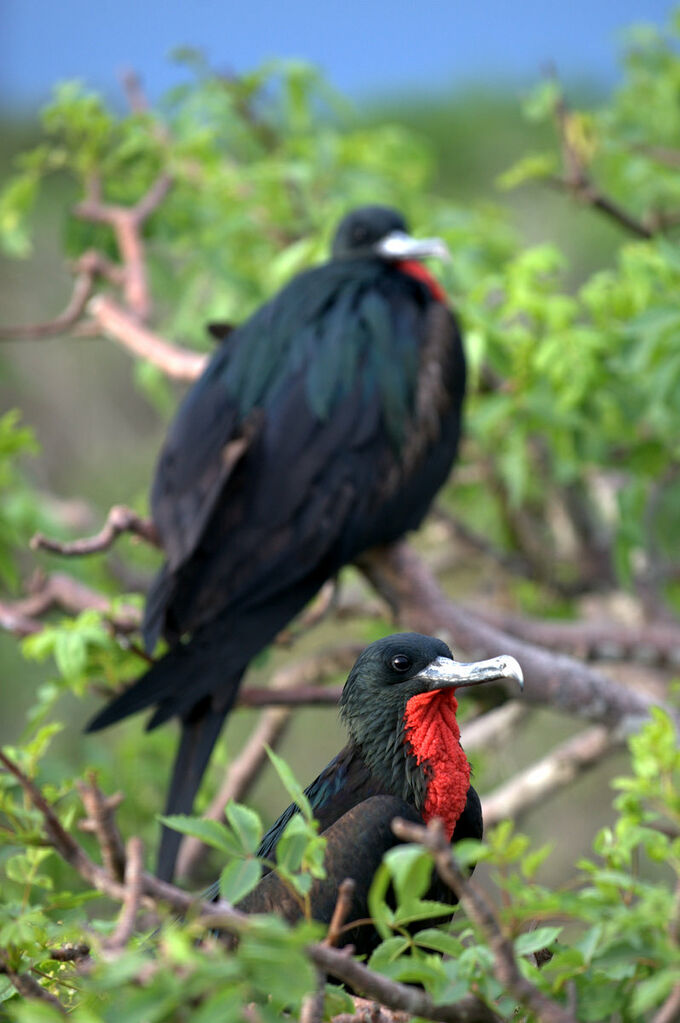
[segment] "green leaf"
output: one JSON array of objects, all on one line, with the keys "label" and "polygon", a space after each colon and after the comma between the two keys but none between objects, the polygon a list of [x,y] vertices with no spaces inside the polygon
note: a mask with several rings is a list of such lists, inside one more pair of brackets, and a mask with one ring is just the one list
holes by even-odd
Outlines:
[{"label": "green leaf", "polygon": [[514,944],[515,951],[518,956],[528,955],[545,948],[549,948],[559,935],[564,928],[560,926],[543,926],[520,935],[515,939]]},{"label": "green leaf", "polygon": [[247,854],[255,854],[261,842],[263,831],[260,819],[256,812],[245,806],[231,801],[226,805],[225,815],[234,832],[240,841],[243,851]]},{"label": "green leaf", "polygon": [[261,879],[261,867],[258,859],[243,859],[230,862],[222,871],[219,882],[221,899],[222,898],[235,905],[255,888]]},{"label": "green leaf", "polygon": [[291,800],[297,805],[306,821],[312,821],[314,817],[310,803],[302,788],[287,763],[270,748],[265,746],[267,754]]},{"label": "green leaf", "polygon": [[242,847],[229,828],[220,822],[198,818],[186,815],[172,815],[168,816],[159,816],[159,820],[168,827],[197,839],[207,845],[233,856],[240,856],[242,852]]}]

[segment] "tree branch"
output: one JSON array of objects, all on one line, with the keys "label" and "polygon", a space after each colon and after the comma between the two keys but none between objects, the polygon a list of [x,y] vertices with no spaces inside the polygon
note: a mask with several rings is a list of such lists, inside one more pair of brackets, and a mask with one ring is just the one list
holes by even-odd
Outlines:
[{"label": "tree branch", "polygon": [[63,1015],[67,1015],[67,1010],[60,1000],[41,985],[28,973],[19,973],[10,966],[9,959],[4,950],[0,949],[0,961],[2,969],[19,994],[26,998],[42,1001],[47,1003],[57,1010]]},{"label": "tree branch", "polygon": [[143,846],[141,840],[137,837],[132,837],[127,841],[126,852],[125,882],[126,894],[115,930],[108,940],[104,942],[105,949],[109,952],[118,952],[122,950],[133,935],[137,916],[140,908],[142,892]]},{"label": "tree branch", "polygon": [[77,781],[76,785],[82,802],[88,816],[79,822],[79,827],[82,831],[94,834],[98,841],[105,867],[112,878],[119,881],[124,880],[126,869],[126,860],[123,842],[115,820],[115,813],[124,798],[121,792],[108,797],[104,795],[96,784],[94,772],[90,772],[87,782]]},{"label": "tree branch", "polygon": [[0,328],[0,341],[11,340],[27,340],[48,338],[64,333],[78,321],[83,314],[93,286],[93,277],[91,273],[83,271],[78,274],[75,279],[71,296],[63,312],[50,321],[36,324]]},{"label": "tree branch", "polygon": [[437,1004],[422,990],[392,980],[374,972],[350,956],[347,950],[338,950],[319,944],[307,947],[307,953],[314,964],[320,969],[388,1008],[442,1023],[503,1023],[502,1018],[477,999],[469,996],[453,1004]]},{"label": "tree branch", "polygon": [[160,541],[155,527],[152,521],[139,515],[131,509],[123,505],[116,505],[110,509],[103,527],[98,533],[90,537],[64,542],[49,538],[40,533],[34,535],[30,542],[31,548],[35,550],[41,549],[67,556],[89,555],[109,549],[117,538],[124,533],[130,533],[144,540],[152,546],[159,547]]},{"label": "tree branch", "polygon": [[576,1023],[575,1017],[556,1002],[546,996],[521,974],[511,940],[506,936],[486,896],[472,883],[467,879],[455,861],[441,821],[437,818],[431,820],[426,828],[398,818],[393,822],[393,831],[397,837],[407,841],[420,843],[433,853],[436,868],[442,879],[457,896],[467,915],[481,930],[494,956],[494,975],[504,988],[526,1008],[535,1013],[542,1023]]},{"label": "tree branch", "polygon": [[482,798],[483,816],[485,827],[489,827],[505,819],[516,819],[524,812],[537,806],[555,792],[571,783],[583,772],[593,767],[609,754],[621,746],[621,742],[616,742],[607,729],[601,726],[596,726],[572,737],[554,749],[549,754],[515,776]]},{"label": "tree branch", "polygon": [[[400,624],[424,633],[445,633],[455,646],[462,647],[469,655],[485,657],[506,653],[515,657],[522,666],[525,676],[524,702],[530,706],[544,706],[608,725],[619,735],[637,727],[647,716],[654,701],[645,694],[615,683],[600,673],[572,658],[542,649],[499,630],[448,600],[424,562],[403,542],[388,547],[376,548],[362,556],[357,563],[373,586],[388,603]],[[678,723],[678,715],[669,709],[672,718]]]},{"label": "tree branch", "polygon": [[585,660],[635,661],[646,665],[680,667],[680,627],[669,623],[654,623],[635,626],[602,621],[552,621],[507,614],[486,609],[474,612],[484,621],[495,627],[533,644],[570,653]]},{"label": "tree branch", "polygon": [[610,219],[638,237],[648,239],[654,237],[654,232],[642,221],[635,217],[597,187],[588,174],[584,158],[572,141],[570,128],[572,115],[562,95],[555,101],[554,116],[559,135],[562,152],[563,168],[563,176],[549,179],[550,184],[567,191],[577,200],[598,209]]},{"label": "tree branch", "polygon": [[[54,573],[47,576],[41,576],[28,597],[12,602],[0,603],[0,627],[20,636],[30,635],[41,630],[44,625],[37,618],[55,606],[76,614],[93,608],[105,615],[111,615],[111,598],[64,573]],[[138,628],[140,619],[139,610],[127,605],[121,608],[111,622],[117,632],[126,633]]]},{"label": "tree branch", "polygon": [[205,355],[170,344],[161,337],[139,323],[133,315],[107,295],[97,295],[88,303],[88,310],[98,330],[113,340],[121,344],[138,357],[146,360],[163,371],[170,378],[187,381],[195,381],[206,366],[207,360]]}]

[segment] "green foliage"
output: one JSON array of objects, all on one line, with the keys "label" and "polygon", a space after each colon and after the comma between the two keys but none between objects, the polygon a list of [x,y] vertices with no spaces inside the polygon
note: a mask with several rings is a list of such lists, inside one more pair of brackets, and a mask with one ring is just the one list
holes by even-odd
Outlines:
[{"label": "green foliage", "polygon": [[[488,203],[457,205],[432,193],[436,156],[419,134],[395,124],[361,125],[314,71],[297,62],[274,62],[234,80],[215,75],[194,51],[178,54],[194,75],[155,111],[120,115],[77,82],[61,85],[44,114],[44,141],[17,159],[16,172],[0,196],[0,243],[14,257],[30,254],[34,211],[46,179],[59,175],[62,201],[76,203],[100,193],[105,202],[133,206],[165,170],[174,181],[168,197],[144,226],[144,237],[159,333],[205,349],[205,320],[239,321],[296,272],[324,257],[334,222],[353,204],[377,200],[403,208],[416,232],[443,235],[454,257],[440,274],[463,321],[471,380],[463,469],[442,499],[456,515],[501,548],[530,556],[529,531],[546,572],[517,590],[519,600],[544,610],[554,583],[579,583],[592,553],[575,502],[606,539],[619,582],[633,588],[649,558],[676,560],[680,453],[680,260],[671,228],[680,200],[677,154],[680,68],[677,17],[669,37],[648,30],[631,39],[622,88],[602,109],[564,111],[567,142],[591,181],[654,233],[643,241],[625,233],[612,259],[570,289],[566,259],[554,241],[522,247],[503,212]],[[134,937],[118,955],[102,954],[117,909],[78,878],[46,843],[42,818],[9,775],[0,773],[0,946],[11,968],[35,977],[64,1002],[76,1022],[243,1019],[243,1007],[254,1001],[263,1022],[295,1014],[316,980],[303,950],[320,928],[256,919],[232,952],[192,922],[168,921],[156,937]],[[548,852],[502,824],[483,845],[466,842],[455,850],[464,867],[483,859],[500,894],[498,914],[520,957],[549,946],[554,958],[539,971],[523,957],[520,966],[530,980],[557,1000],[576,999],[578,1019],[643,1021],[663,1003],[679,971],[675,890],[680,869],[680,770],[676,740],[668,720],[660,714],[632,742],[632,776],[618,781],[617,822],[597,836],[594,851],[563,890],[551,890],[538,881]],[[135,642],[117,637],[109,620],[141,600],[120,596],[114,557],[72,565],[73,574],[115,598],[109,615],[89,610],[70,618],[52,615],[42,630],[22,641],[23,656],[45,670],[16,759],[39,782],[67,831],[77,823],[72,738],[93,686],[115,688],[142,668]],[[369,964],[392,978],[421,984],[438,1001],[452,1001],[473,990],[510,1019],[517,1006],[493,975],[493,956],[484,936],[463,914],[438,925],[450,910],[427,899],[432,862],[420,848],[395,848],[376,875],[369,907],[383,940]],[[69,533],[44,496],[26,481],[23,459],[38,447],[14,411],[0,418],[0,577],[11,587],[28,574],[27,543],[34,530]],[[141,834],[152,848],[167,734],[140,737],[134,721],[110,740],[88,739],[87,754],[107,791],[124,791],[123,832]],[[261,870],[256,854],[263,828],[251,808],[230,804],[223,823],[175,816],[165,823],[205,842],[218,853],[221,896],[236,903],[256,886]],[[298,808],[279,843],[277,870],[305,907],[313,878],[323,878],[323,843],[300,785],[280,757],[270,756],[282,784]],[[539,139],[535,149],[501,177],[502,188],[534,188],[561,171],[560,147]],[[64,249],[75,258],[90,246],[118,259],[111,228],[74,216],[65,217]],[[7,980],[0,987],[3,1011],[25,1023],[60,1018],[55,1009],[34,999],[23,1003]],[[177,397],[155,368],[140,364],[134,378],[161,416],[171,414]],[[549,125],[562,92],[553,81],[541,85],[525,104],[527,118]],[[48,950],[87,937],[94,965],[85,972],[50,959]],[[140,547],[128,543],[117,548],[127,568],[148,568]],[[327,1011],[349,1011],[342,995],[330,988]],[[363,624],[367,640],[384,625]]]},{"label": "green foliage", "polygon": [[[622,793],[614,802],[619,815],[614,827],[602,829],[594,842],[595,858],[582,861],[574,878],[563,889],[549,890],[536,881],[535,872],[548,853],[547,849],[530,850],[527,837],[515,834],[509,821],[496,827],[485,845],[470,842],[455,849],[464,863],[482,859],[491,868],[492,878],[502,897],[496,912],[506,932],[514,937],[514,947],[525,977],[557,1001],[575,1000],[578,1021],[607,1021],[618,1014],[629,1023],[641,1021],[667,998],[680,972],[680,944],[677,939],[677,899],[673,896],[680,883],[680,753],[674,726],[669,717],[658,709],[649,723],[631,740],[632,776],[617,779],[614,784]],[[492,972],[493,957],[484,934],[459,912],[448,932],[432,928],[410,935],[404,925],[425,916],[431,904],[420,902],[429,882],[430,856],[416,845],[392,849],[374,879],[370,907],[384,940],[372,956],[370,965],[395,979],[421,983],[437,1001],[455,1000],[476,989],[491,1005],[513,1011]],[[540,970],[524,957],[547,948],[553,956]],[[396,895],[396,905],[387,898],[390,884]]]}]

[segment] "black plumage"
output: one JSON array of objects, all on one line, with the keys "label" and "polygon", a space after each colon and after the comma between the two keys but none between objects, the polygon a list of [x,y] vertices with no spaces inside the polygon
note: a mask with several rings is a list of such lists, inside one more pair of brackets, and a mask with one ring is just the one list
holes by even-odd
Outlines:
[{"label": "black plumage", "polygon": [[[376,205],[353,211],[338,226],[330,262],[301,274],[241,326],[230,332],[182,403],[160,454],[151,496],[152,514],[167,558],[147,597],[143,629],[148,650],[162,634],[171,646],[167,654],[91,722],[92,731],[151,706],[150,729],[177,715],[182,733],[166,808],[167,813],[190,812],[204,769],[248,663],[301,610],[327,579],[369,547],[394,541],[420,524],[436,492],[446,479],[458,447],[466,369],[459,332],[438,285],[415,259],[442,254],[442,242],[412,240],[399,213]],[[159,858],[159,876],[172,876],[179,837],[165,830]]]},{"label": "black plumage", "polygon": [[[348,876],[356,882],[347,923],[368,918],[368,893],[374,873],[386,852],[397,843],[390,826],[396,815],[421,824],[434,815],[442,816],[452,841],[482,837],[481,803],[469,780],[469,765],[459,745],[455,693],[462,688],[503,678],[523,683],[521,670],[515,659],[505,656],[466,665],[453,660],[450,649],[440,640],[415,633],[395,634],[370,645],[358,659],[343,690],[341,713],[348,729],[348,743],[305,790],[327,844],[324,862],[327,879],[314,881],[309,897],[313,918],[329,924],[335,906],[339,884]],[[247,913],[276,912],[293,922],[302,916],[301,904],[272,870],[238,906]],[[276,846],[297,807],[291,803],[264,837],[258,854],[270,861],[276,860]],[[366,922],[347,929],[342,938],[362,954],[370,953],[379,939],[371,924]],[[450,889],[435,877],[428,897],[453,906],[456,900]],[[208,894],[217,896],[217,884]]]}]

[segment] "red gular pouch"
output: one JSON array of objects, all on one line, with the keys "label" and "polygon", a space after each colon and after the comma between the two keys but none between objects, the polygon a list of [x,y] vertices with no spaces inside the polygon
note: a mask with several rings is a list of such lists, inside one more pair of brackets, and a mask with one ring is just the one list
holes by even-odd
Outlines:
[{"label": "red gular pouch", "polygon": [[407,701],[404,717],[405,737],[418,764],[423,764],[426,770],[427,786],[423,815],[426,822],[435,817],[442,818],[449,839],[451,839],[458,819],[465,808],[470,781],[471,767],[460,744],[460,731],[456,716],[458,705],[454,688],[447,688],[414,695]]},{"label": "red gular pouch", "polygon": [[404,260],[397,263],[398,268],[403,272],[425,284],[431,293],[434,299],[442,303],[447,304],[447,296],[442,287],[436,279],[422,263],[415,260]]}]

